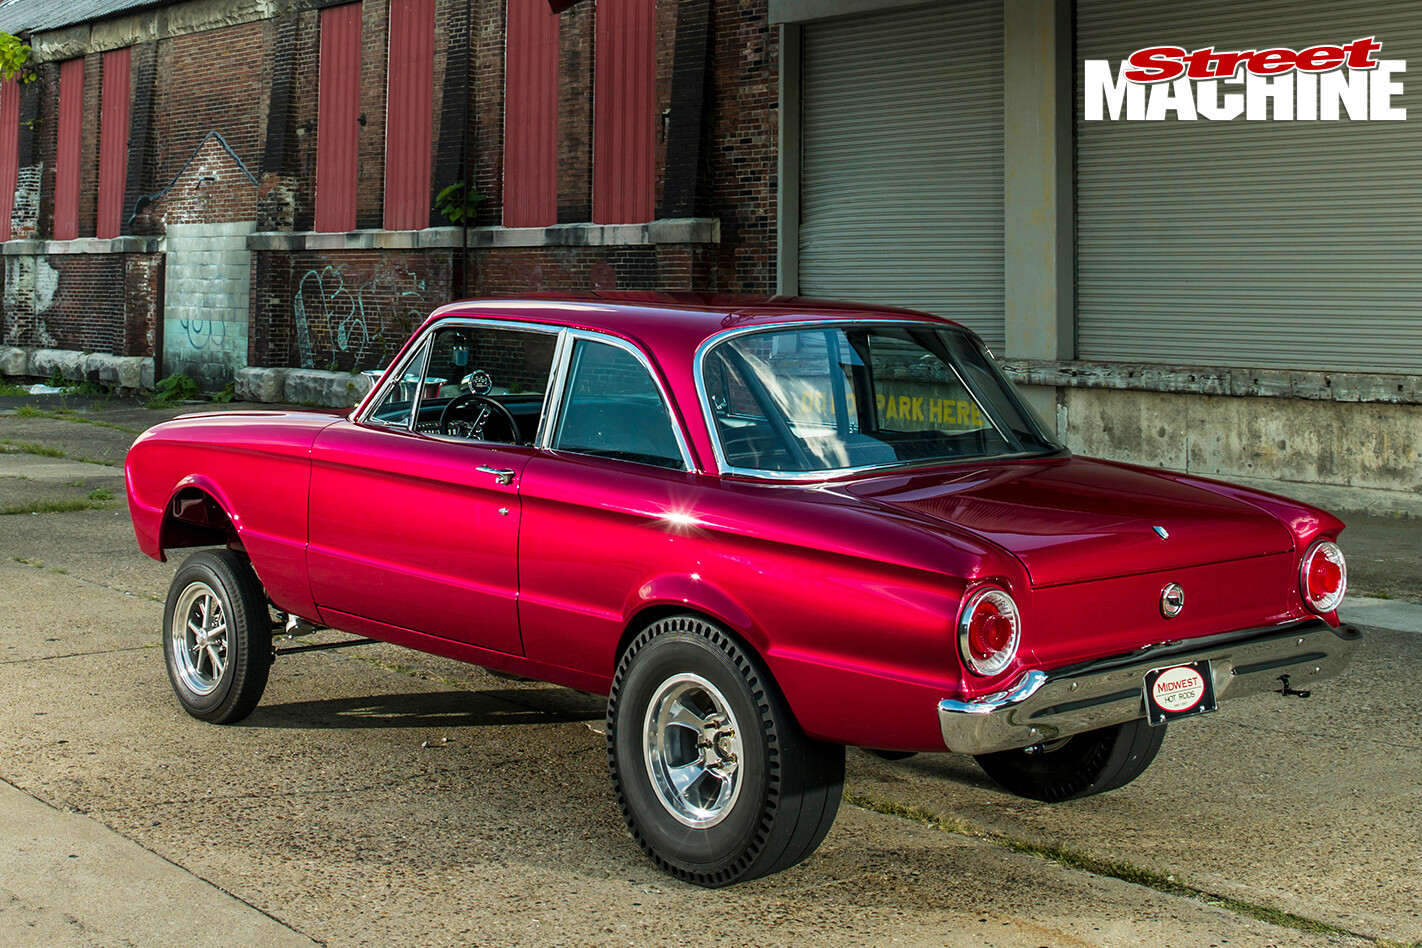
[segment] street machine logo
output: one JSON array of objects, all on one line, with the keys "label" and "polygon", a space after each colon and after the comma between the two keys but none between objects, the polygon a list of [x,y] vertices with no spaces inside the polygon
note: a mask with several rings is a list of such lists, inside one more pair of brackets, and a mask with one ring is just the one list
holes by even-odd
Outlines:
[{"label": "street machine logo", "polygon": [[[1336,121],[1343,117],[1357,121],[1405,121],[1406,109],[1392,103],[1403,91],[1402,82],[1392,77],[1406,72],[1405,60],[1379,60],[1382,43],[1369,36],[1340,46],[1321,45],[1299,50],[1284,48],[1221,52],[1210,46],[1188,52],[1182,47],[1158,46],[1139,49],[1120,65],[1114,77],[1109,59],[1084,61],[1084,114],[1086,120],[1162,121],[1171,115],[1186,122],[1201,119],[1225,121],[1244,116],[1246,120]],[[1221,90],[1222,86],[1243,86],[1243,91]]]}]

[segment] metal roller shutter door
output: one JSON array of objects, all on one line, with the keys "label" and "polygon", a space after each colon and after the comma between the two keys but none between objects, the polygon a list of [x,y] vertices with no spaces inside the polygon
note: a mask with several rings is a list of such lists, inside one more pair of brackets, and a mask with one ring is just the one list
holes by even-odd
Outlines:
[{"label": "metal roller shutter door", "polygon": [[1003,24],[1001,0],[919,7],[806,25],[803,39],[801,194],[799,277],[801,294],[906,306],[947,316],[974,328],[992,346],[1001,347],[1003,338]]},{"label": "metal roller shutter door", "polygon": [[[1393,75],[1406,91],[1392,103],[1408,108],[1408,121],[1177,121],[1082,121],[1083,96],[1077,91],[1077,210],[1078,354],[1082,359],[1422,374],[1422,80],[1413,72]],[[1375,35],[1383,45],[1380,58],[1422,63],[1422,17],[1415,2],[1354,5],[1314,0],[1142,4],[1133,0],[1080,0],[1077,13],[1077,90],[1082,90],[1082,60],[1107,59],[1115,66],[1137,49],[1154,45],[1241,51],[1267,45],[1299,48]]]}]

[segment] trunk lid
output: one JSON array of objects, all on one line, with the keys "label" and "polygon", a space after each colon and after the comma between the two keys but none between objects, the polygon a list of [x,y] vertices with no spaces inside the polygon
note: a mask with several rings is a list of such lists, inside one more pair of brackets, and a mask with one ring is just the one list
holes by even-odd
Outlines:
[{"label": "trunk lid", "polygon": [[1295,543],[1287,528],[1273,516],[1249,504],[1143,470],[1091,459],[1073,457],[1043,461],[998,462],[926,473],[880,476],[852,482],[836,488],[854,497],[918,518],[927,526],[950,524],[970,531],[1015,554],[1025,565],[1035,588],[1245,559],[1292,551]]}]

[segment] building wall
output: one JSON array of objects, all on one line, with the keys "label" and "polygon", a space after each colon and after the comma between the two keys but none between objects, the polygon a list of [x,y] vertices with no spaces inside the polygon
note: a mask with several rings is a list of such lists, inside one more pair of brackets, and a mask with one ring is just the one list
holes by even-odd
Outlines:
[{"label": "building wall", "polygon": [[452,252],[448,250],[407,251],[359,250],[355,251],[256,252],[253,261],[253,326],[248,357],[252,365],[287,366],[350,372],[385,365],[432,310],[451,299]]}]

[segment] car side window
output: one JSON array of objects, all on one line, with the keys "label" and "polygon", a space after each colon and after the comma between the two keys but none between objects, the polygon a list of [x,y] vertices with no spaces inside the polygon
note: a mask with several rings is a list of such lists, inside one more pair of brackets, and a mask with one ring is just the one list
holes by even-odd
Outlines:
[{"label": "car side window", "polygon": [[545,410],[545,397],[557,342],[554,332],[458,324],[439,328],[433,335],[417,411],[416,430],[422,433],[490,443],[533,445]]},{"label": "car side window", "polygon": [[427,342],[407,364],[401,374],[367,417],[368,422],[398,428],[409,429],[420,390],[429,347]]},{"label": "car side window", "polygon": [[583,339],[576,340],[552,446],[557,450],[630,461],[679,471],[686,467],[670,416],[660,391],[644,365],[633,355],[619,346]]}]

